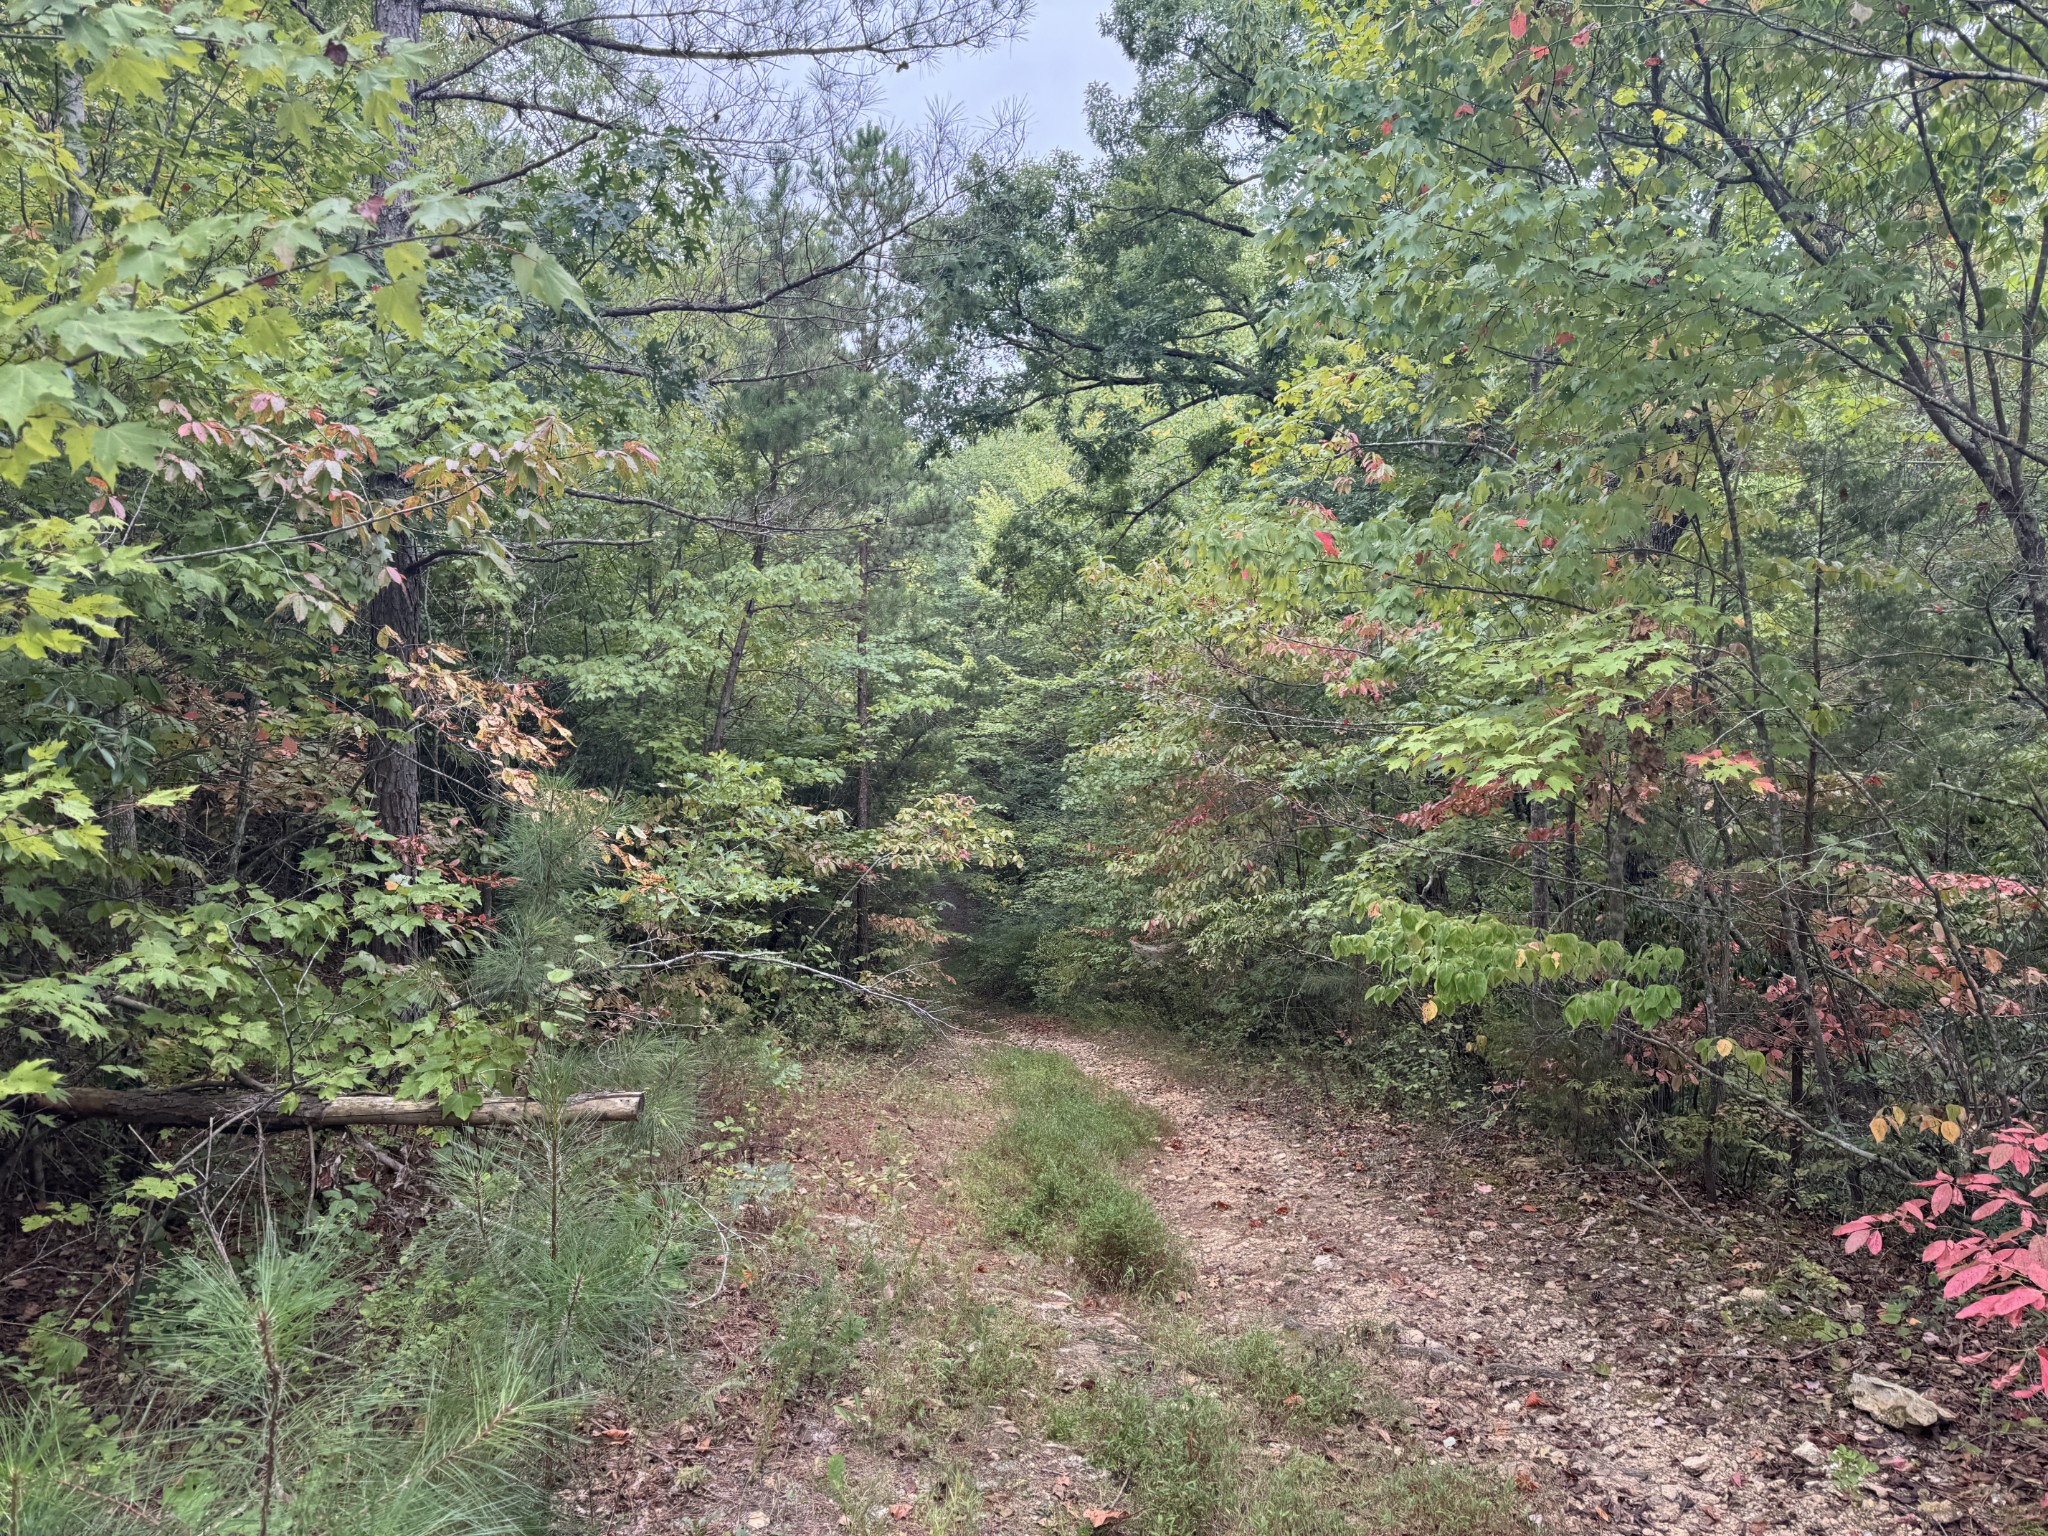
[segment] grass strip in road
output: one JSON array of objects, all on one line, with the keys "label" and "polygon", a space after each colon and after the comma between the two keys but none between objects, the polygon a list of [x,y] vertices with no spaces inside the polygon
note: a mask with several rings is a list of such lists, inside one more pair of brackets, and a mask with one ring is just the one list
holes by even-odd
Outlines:
[{"label": "grass strip in road", "polygon": [[1155,1295],[1168,1292],[1189,1272],[1184,1250],[1148,1198],[1121,1176],[1122,1167],[1157,1140],[1165,1128],[1162,1118],[1088,1076],[1063,1054],[1014,1047],[994,1053],[989,1073],[1008,1115],[968,1165],[968,1181],[992,1239],[1015,1242],[1051,1258],[1070,1258],[1086,1279],[1105,1287]]}]

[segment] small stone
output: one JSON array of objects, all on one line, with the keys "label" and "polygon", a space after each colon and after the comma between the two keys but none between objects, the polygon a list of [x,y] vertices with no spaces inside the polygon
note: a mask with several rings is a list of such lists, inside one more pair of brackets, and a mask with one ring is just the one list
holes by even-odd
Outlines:
[{"label": "small stone", "polygon": [[1853,1406],[1877,1421],[1895,1430],[1934,1428],[1950,1415],[1931,1399],[1911,1388],[1882,1378],[1859,1373],[1852,1375],[1849,1396]]},{"label": "small stone", "polygon": [[1710,1457],[1704,1454],[1699,1454],[1684,1459],[1680,1464],[1684,1471],[1695,1477],[1702,1477],[1711,1470],[1712,1462]]},{"label": "small stone", "polygon": [[757,1510],[747,1514],[744,1522],[747,1529],[753,1531],[765,1530],[771,1521],[766,1512]]},{"label": "small stone", "polygon": [[1791,1455],[1811,1467],[1818,1468],[1826,1465],[1828,1459],[1826,1453],[1810,1440],[1803,1440],[1791,1448]]},{"label": "small stone", "polygon": [[1936,1524],[1949,1524],[1961,1519],[1961,1510],[1951,1501],[1943,1499],[1923,1501],[1918,1504],[1916,1512],[1923,1519]]}]

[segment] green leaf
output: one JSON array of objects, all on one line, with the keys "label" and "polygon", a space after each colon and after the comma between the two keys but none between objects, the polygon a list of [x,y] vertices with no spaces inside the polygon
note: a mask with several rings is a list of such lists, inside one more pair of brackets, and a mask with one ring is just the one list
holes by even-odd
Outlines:
[{"label": "green leaf", "polygon": [[142,359],[160,347],[174,345],[184,339],[185,329],[182,318],[167,308],[92,311],[58,324],[56,336],[65,350],[81,354],[96,353],[130,359]]},{"label": "green leaf", "polygon": [[426,246],[420,241],[405,241],[389,247],[384,254],[385,267],[395,282],[416,276],[425,271],[428,259]]},{"label": "green leaf", "polygon": [[420,303],[425,277],[416,275],[378,287],[372,294],[372,304],[376,314],[384,323],[417,340],[424,332],[424,318]]},{"label": "green leaf", "polygon": [[62,1074],[52,1068],[49,1059],[37,1059],[16,1064],[0,1076],[0,1097],[12,1097],[47,1093],[58,1085]]},{"label": "green leaf", "polygon": [[109,479],[124,465],[153,465],[159,451],[173,442],[168,434],[146,422],[128,421],[105,427],[80,426],[69,430],[65,439],[67,454],[74,469],[89,465],[101,477]]},{"label": "green leaf", "polygon": [[67,402],[74,398],[74,387],[70,373],[60,362],[43,360],[0,366],[0,422],[16,432],[39,406],[52,403]]},{"label": "green leaf", "polygon": [[556,310],[572,304],[587,316],[593,314],[578,283],[558,262],[535,242],[529,242],[524,252],[511,258],[511,275],[515,290]]}]

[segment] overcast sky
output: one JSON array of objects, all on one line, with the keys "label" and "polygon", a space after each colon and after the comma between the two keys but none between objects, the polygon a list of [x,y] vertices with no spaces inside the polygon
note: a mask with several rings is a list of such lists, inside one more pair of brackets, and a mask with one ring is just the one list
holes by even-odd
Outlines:
[{"label": "overcast sky", "polygon": [[1099,20],[1109,0],[1037,0],[1035,12],[1018,41],[979,53],[949,55],[932,64],[916,67],[892,78],[882,113],[904,123],[922,121],[933,99],[959,106],[971,122],[988,120],[1004,102],[1020,105],[1027,123],[1024,152],[1035,158],[1063,148],[1087,155],[1091,150],[1085,119],[1085,94],[1089,83],[1102,81],[1122,91],[1131,85],[1135,73],[1117,46],[1100,32]]}]

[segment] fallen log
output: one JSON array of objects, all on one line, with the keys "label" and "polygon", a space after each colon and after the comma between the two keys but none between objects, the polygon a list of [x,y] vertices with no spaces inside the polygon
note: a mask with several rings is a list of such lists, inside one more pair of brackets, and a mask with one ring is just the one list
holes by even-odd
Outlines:
[{"label": "fallen log", "polygon": [[503,1127],[546,1122],[556,1111],[569,1120],[636,1121],[642,1113],[644,1094],[638,1090],[574,1094],[557,1106],[527,1097],[488,1097],[465,1120],[446,1113],[436,1101],[399,1099],[386,1095],[350,1095],[324,1101],[307,1093],[290,1112],[281,1107],[288,1095],[281,1092],[186,1090],[109,1090],[81,1087],[30,1097],[37,1110],[65,1117],[111,1119],[138,1126],[251,1130],[260,1125],[265,1131],[346,1126]]}]

